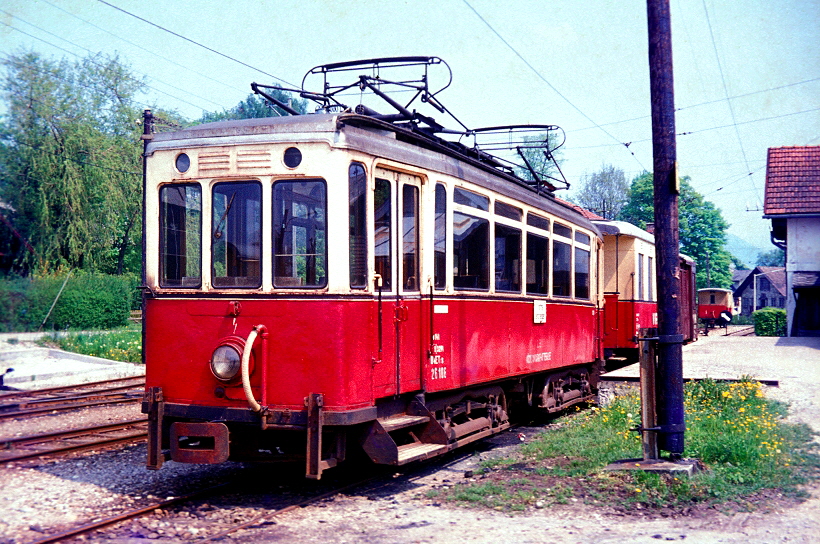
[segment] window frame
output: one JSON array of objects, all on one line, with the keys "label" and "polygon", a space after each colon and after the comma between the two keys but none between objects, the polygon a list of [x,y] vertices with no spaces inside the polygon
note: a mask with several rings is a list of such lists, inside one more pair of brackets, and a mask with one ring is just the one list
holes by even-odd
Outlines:
[{"label": "window frame", "polygon": [[[257,179],[250,178],[238,180],[216,180],[209,185],[210,207],[209,211],[210,217],[210,247],[208,251],[210,270],[210,285],[215,290],[229,289],[258,290],[263,286],[263,262],[265,258],[264,236],[263,229],[265,210],[263,183]],[[218,219],[215,210],[216,199],[214,197],[218,188],[222,186],[229,187],[238,185],[255,186],[258,190],[258,198],[259,212],[258,223],[259,263],[258,280],[255,284],[243,285],[238,283],[228,284],[217,284],[217,278],[238,278],[251,276],[227,275],[217,276],[215,268],[215,250],[217,242],[220,237],[216,237],[217,228],[224,220],[226,228],[229,215],[229,211],[224,212]],[[232,208],[230,201],[227,208]],[[253,240],[247,240],[252,245]]]},{"label": "window frame", "polygon": [[[271,261],[271,284],[273,289],[321,290],[326,288],[329,282],[330,266],[328,252],[328,184],[324,178],[279,178],[272,180],[271,186],[269,207],[271,215],[271,238],[269,250],[269,254]],[[301,256],[305,258],[305,282],[298,285],[287,285],[277,284],[277,278],[299,278],[298,271],[292,276],[277,276],[278,257],[286,254],[277,254],[276,226],[277,218],[277,187],[286,184],[304,184],[306,183],[314,183],[321,186],[323,195],[322,210],[323,217],[322,230],[316,229],[323,236],[323,252],[319,253],[315,248],[313,254],[307,253],[307,237],[304,255],[291,252],[290,257],[296,258]],[[310,277],[308,266],[311,258],[315,260],[313,267],[314,278],[324,278],[324,281],[308,284],[306,280]],[[316,219],[292,217],[293,220],[299,219],[303,222],[317,223]],[[323,277],[317,275],[323,264],[325,273]],[[292,266],[298,270],[298,262],[293,262]]]},{"label": "window frame", "polygon": [[[157,283],[161,289],[201,289],[204,283],[204,237],[205,205],[202,185],[195,181],[180,183],[170,183],[159,185],[157,193],[158,212],[157,251]],[[163,212],[164,206],[163,191],[174,188],[193,188],[198,191],[199,201],[199,218],[196,233],[199,239],[198,262],[199,275],[197,284],[184,285],[180,279],[180,285],[172,285],[165,282],[165,258],[166,254],[163,250],[166,239],[163,219],[167,216]],[[186,260],[188,252],[186,246]],[[189,209],[186,205],[185,210]]]},{"label": "window frame", "polygon": [[[452,212],[450,219],[452,242],[450,250],[452,261],[450,269],[452,277],[452,283],[454,291],[464,291],[489,292],[495,281],[491,279],[494,264],[492,251],[494,218],[491,210],[491,200],[489,196],[457,185],[453,189],[453,199]],[[457,275],[457,249],[462,249],[461,242],[457,243],[455,223],[458,216],[465,217],[486,225],[486,242],[484,247],[483,268],[481,275],[476,274],[476,286],[458,286],[458,279],[468,276]],[[483,202],[486,198],[487,210],[469,204],[455,202],[455,195],[462,192],[468,195],[474,195]]]}]

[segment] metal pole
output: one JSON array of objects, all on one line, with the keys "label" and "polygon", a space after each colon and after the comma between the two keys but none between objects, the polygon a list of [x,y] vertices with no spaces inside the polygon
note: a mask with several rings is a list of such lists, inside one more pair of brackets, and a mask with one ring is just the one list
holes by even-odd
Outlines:
[{"label": "metal pole", "polygon": [[658,301],[658,365],[656,377],[657,390],[658,448],[671,453],[673,458],[679,457],[684,448],[684,419],[682,361],[682,347],[683,337],[679,329],[680,284],[678,218],[679,181],[677,174],[670,9],[668,0],[647,0],[650,82],[653,143],[655,239],[656,240]]},{"label": "metal pole", "polygon": [[[151,109],[146,109],[143,113],[143,134],[140,136],[143,143],[142,202],[142,262],[141,260],[142,295],[141,308],[143,321],[141,329],[141,337],[143,346],[147,345],[146,340],[146,332],[145,321],[146,311],[147,285],[147,213],[146,209],[147,197],[147,169],[148,147],[153,137],[153,131],[154,119]],[[142,349],[142,363],[146,365],[146,350]],[[161,466],[161,460],[157,466]]]},{"label": "metal pole", "polygon": [[60,297],[73,271],[74,270],[69,270],[63,283],[50,308],[38,329],[38,332],[40,332],[50,316]]},{"label": "metal pole", "polygon": [[757,308],[757,276],[759,275],[753,275],[753,295],[754,299],[753,304],[753,313],[756,312]]}]

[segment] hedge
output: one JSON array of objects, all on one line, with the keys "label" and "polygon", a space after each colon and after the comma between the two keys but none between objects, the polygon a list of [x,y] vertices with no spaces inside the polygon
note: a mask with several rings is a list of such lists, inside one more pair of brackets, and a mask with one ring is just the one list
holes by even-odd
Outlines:
[{"label": "hedge", "polygon": [[786,326],[787,322],[785,310],[780,308],[766,307],[753,313],[755,332],[756,336],[786,336]]},{"label": "hedge", "polygon": [[[126,325],[132,308],[139,308],[137,293],[139,281],[133,274],[120,276],[77,272],[73,272],[43,328],[45,330],[83,329],[104,329]],[[0,332],[37,330],[41,325],[65,280],[65,275],[28,278],[0,278]]]}]

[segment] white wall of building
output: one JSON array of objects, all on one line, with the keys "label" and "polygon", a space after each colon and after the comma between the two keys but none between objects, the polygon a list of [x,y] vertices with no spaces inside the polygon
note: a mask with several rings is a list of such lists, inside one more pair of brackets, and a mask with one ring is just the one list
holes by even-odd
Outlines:
[{"label": "white wall of building", "polygon": [[787,292],[787,301],[786,308],[788,321],[787,328],[787,334],[791,336],[796,303],[793,288],[793,272],[820,271],[820,217],[807,217],[805,218],[787,218],[786,282]]}]

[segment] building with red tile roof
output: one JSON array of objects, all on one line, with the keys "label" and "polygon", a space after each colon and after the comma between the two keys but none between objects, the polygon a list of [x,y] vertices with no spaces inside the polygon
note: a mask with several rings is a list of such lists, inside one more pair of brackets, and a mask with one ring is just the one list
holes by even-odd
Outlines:
[{"label": "building with red tile roof", "polygon": [[772,243],[786,251],[786,306],[789,336],[820,336],[820,146],[793,146],[768,149],[764,213],[764,218],[772,220]]}]

